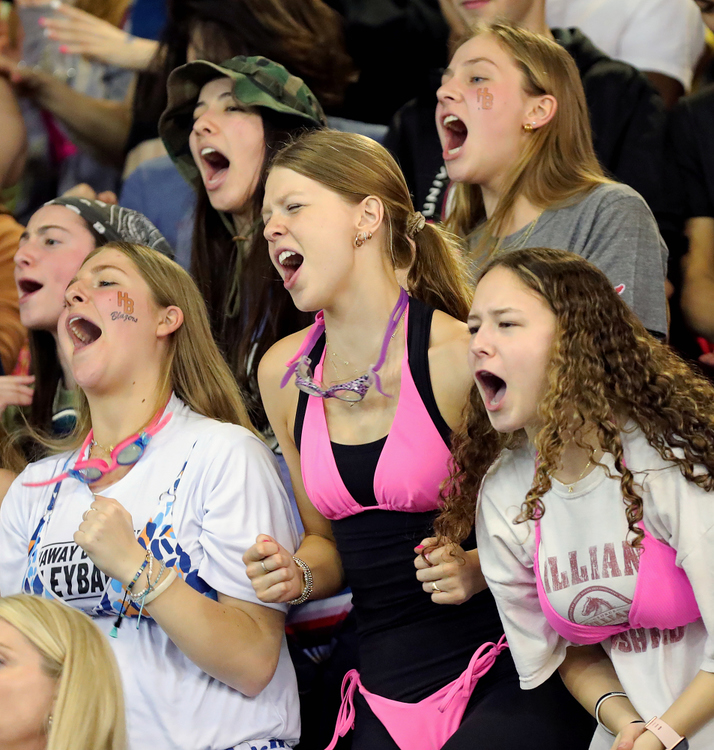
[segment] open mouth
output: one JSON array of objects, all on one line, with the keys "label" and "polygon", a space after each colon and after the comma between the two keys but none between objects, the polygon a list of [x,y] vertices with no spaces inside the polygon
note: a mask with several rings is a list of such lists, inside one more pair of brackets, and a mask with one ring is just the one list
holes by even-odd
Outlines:
[{"label": "open mouth", "polygon": [[444,149],[446,155],[451,156],[457,155],[461,149],[468,135],[468,130],[465,124],[459,118],[454,115],[446,115],[442,121],[442,125],[446,143]]},{"label": "open mouth", "polygon": [[74,345],[75,351],[88,346],[95,342],[102,334],[101,329],[96,325],[90,321],[79,316],[74,316],[68,319],[66,326]]},{"label": "open mouth", "polygon": [[230,164],[229,159],[212,147],[206,147],[201,150],[200,155],[205,167],[205,182],[207,189],[216,186],[226,174]]},{"label": "open mouth", "polygon": [[29,279],[24,279],[17,282],[18,289],[20,290],[20,298],[23,299],[42,288],[43,288],[43,284],[39,282]]},{"label": "open mouth", "polygon": [[505,395],[507,389],[507,385],[505,381],[492,373],[483,370],[476,373],[476,377],[483,390],[484,403],[488,406],[495,407],[499,405]]},{"label": "open mouth", "polygon": [[302,264],[304,260],[303,256],[296,252],[291,250],[284,250],[277,255],[279,265],[283,269],[284,283],[288,284]]}]

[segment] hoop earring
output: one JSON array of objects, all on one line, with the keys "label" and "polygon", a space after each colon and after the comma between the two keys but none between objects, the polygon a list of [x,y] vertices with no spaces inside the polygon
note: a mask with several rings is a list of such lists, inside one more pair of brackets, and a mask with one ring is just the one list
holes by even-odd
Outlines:
[{"label": "hoop earring", "polygon": [[370,231],[369,233],[363,232],[365,233],[357,234],[354,243],[356,247],[360,247],[364,245],[367,241],[371,239],[373,235]]}]

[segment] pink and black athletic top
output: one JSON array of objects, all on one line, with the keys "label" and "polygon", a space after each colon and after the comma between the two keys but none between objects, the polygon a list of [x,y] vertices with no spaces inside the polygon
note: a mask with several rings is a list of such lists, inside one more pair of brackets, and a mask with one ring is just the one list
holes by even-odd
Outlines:
[{"label": "pink and black athletic top", "polygon": [[544,589],[539,561],[539,550],[541,538],[539,521],[535,521],[535,547],[534,564],[537,590],[540,604],[546,618],[555,631],[571,643],[582,644],[595,644],[622,632],[635,628],[656,628],[662,630],[677,628],[698,620],[701,616],[692,587],[684,570],[675,564],[676,550],[654,537],[639,523],[645,534],[628,622],[617,625],[586,625],[572,622],[559,614],[552,606]]},{"label": "pink and black athletic top", "polygon": [[[425,537],[433,536],[433,521],[440,508],[439,486],[448,476],[450,429],[439,412],[432,389],[428,355],[433,310],[412,297],[404,317],[406,344],[401,370],[401,384],[394,421],[386,438],[362,445],[343,445],[331,442],[321,398],[300,393],[294,431],[295,443],[300,451],[303,479],[309,499],[330,520],[352,597],[359,632],[360,678],[367,689],[392,700],[420,701],[462,675],[476,651],[486,642],[497,643],[504,632],[492,596],[487,589],[458,607],[434,604],[415,576],[414,547]],[[503,655],[489,674],[489,680],[516,679],[512,661]],[[317,380],[321,379],[325,337],[321,338],[309,354]],[[473,538],[464,544],[465,548],[476,545]]]},{"label": "pink and black athletic top", "polygon": [[[450,430],[437,408],[428,371],[428,343],[429,329],[425,327],[427,313],[429,324],[433,313],[412,299],[404,315],[407,342],[401,368],[401,385],[398,405],[393,424],[387,436],[375,442],[356,446],[331,443],[328,431],[323,400],[301,393],[295,425],[295,441],[301,455],[302,475],[306,491],[312,503],[327,519],[336,520],[371,509],[419,512],[434,510],[439,506],[439,489],[447,474],[447,465],[450,455],[449,442]],[[323,347],[322,354],[314,370],[315,379],[321,382],[324,357],[324,337],[316,344]],[[410,338],[409,317],[416,315],[417,319]],[[314,349],[310,356],[314,363],[316,359]]]}]

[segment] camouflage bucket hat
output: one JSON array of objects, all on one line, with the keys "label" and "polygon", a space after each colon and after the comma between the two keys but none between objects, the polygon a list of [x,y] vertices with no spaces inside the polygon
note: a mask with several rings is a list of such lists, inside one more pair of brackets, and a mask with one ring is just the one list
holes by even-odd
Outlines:
[{"label": "camouflage bucket hat", "polygon": [[198,61],[186,64],[172,71],[167,82],[168,104],[159,121],[159,133],[171,158],[184,178],[195,187],[200,186],[200,175],[189,150],[189,137],[193,122],[193,113],[201,88],[207,83],[217,78],[227,77],[233,80],[233,93],[237,101],[246,106],[257,108],[266,119],[279,121],[288,127],[303,128],[319,128],[326,124],[324,112],[313,94],[301,78],[292,75],[281,65],[261,56],[237,56],[220,64]]}]

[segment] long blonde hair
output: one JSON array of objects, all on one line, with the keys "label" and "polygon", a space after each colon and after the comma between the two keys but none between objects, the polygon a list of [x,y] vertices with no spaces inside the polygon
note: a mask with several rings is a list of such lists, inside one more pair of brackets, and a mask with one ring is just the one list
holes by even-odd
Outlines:
[{"label": "long blonde hair", "polygon": [[115,657],[107,640],[86,615],[64,604],[34,596],[23,594],[0,598],[0,618],[16,628],[41,654],[43,671],[56,682],[56,696],[48,729],[47,750],[126,750],[125,714],[121,680]]},{"label": "long blonde hair", "polygon": [[[83,266],[99,253],[106,249],[119,251],[131,260],[150,289],[155,304],[161,308],[175,305],[182,310],[184,317],[182,325],[171,334],[163,382],[158,384],[156,405],[157,411],[172,391],[194,411],[210,418],[240,425],[253,430],[237,385],[211,334],[205,303],[194,281],[184,269],[164,255],[143,245],[121,242],[112,242],[91,252],[84,261]],[[80,389],[77,410],[77,426],[71,435],[61,440],[39,439],[52,450],[64,451],[79,446],[88,433],[91,426],[88,402]]]},{"label": "long blonde hair", "polygon": [[556,42],[541,35],[505,22],[477,25],[461,44],[481,35],[489,35],[508,53],[522,73],[523,91],[529,96],[553,95],[557,102],[557,109],[551,120],[531,133],[521,154],[508,172],[503,193],[491,217],[482,224],[486,218],[480,186],[460,182],[455,188],[454,206],[446,222],[448,228],[460,236],[469,237],[477,227],[483,230],[475,253],[478,257],[487,252],[496,252],[512,214],[516,199],[524,195],[534,206],[544,209],[567,204],[578,199],[598,185],[611,182],[604,174],[594,150],[588,109],[580,76],[574,60],[566,50]]},{"label": "long blonde hair", "polygon": [[338,194],[351,203],[358,204],[368,196],[375,196],[382,200],[390,244],[391,262],[395,269],[408,269],[407,290],[416,298],[461,320],[465,320],[469,310],[472,291],[463,259],[459,240],[440,226],[427,224],[410,238],[409,231],[414,220],[414,208],[406,182],[395,160],[380,144],[364,136],[330,130],[311,131],[294,141],[277,154],[271,168],[284,167],[316,181]]}]

